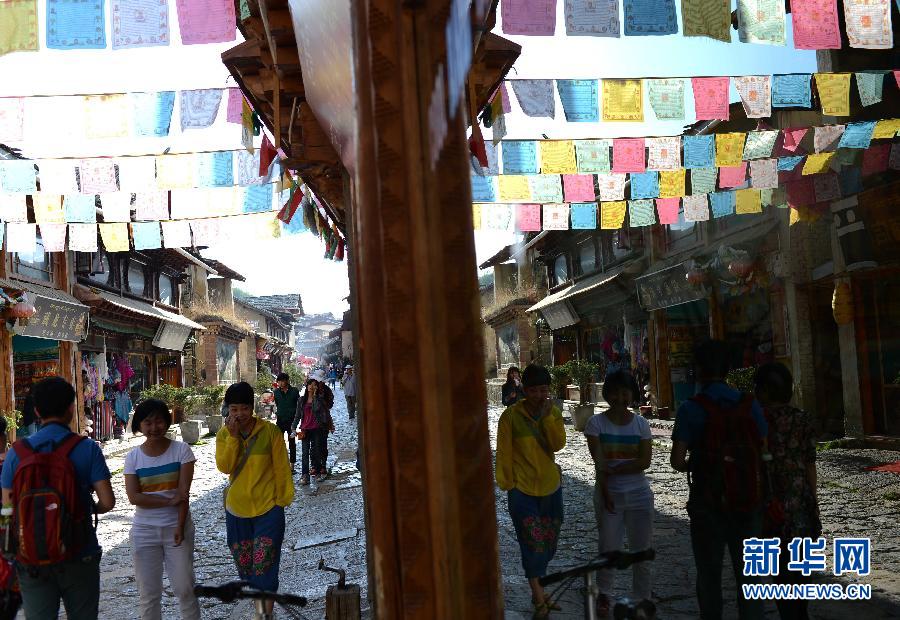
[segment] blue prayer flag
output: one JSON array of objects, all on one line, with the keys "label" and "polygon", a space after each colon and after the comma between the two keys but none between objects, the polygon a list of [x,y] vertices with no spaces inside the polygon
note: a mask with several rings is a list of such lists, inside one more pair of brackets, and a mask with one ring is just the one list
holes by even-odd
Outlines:
[{"label": "blue prayer flag", "polygon": [[106,47],[106,33],[104,0],[47,0],[47,47],[53,49],[102,49]]},{"label": "blue prayer flag", "polygon": [[700,168],[710,168],[715,166],[715,135],[698,135],[696,136],[683,136],[683,151],[684,167],[687,169]]},{"label": "blue prayer flag", "polygon": [[197,182],[200,187],[227,187],[233,185],[233,155],[232,151],[219,151],[211,153],[197,154]]},{"label": "blue prayer flag", "polygon": [[521,174],[535,174],[538,172],[537,149],[537,142],[529,140],[502,141],[502,157],[503,173],[516,175]]},{"label": "blue prayer flag", "polygon": [[496,201],[496,192],[495,177],[489,176],[485,176],[471,175],[472,197],[472,201],[476,203],[488,203]]},{"label": "blue prayer flag", "polygon": [[838,148],[859,149],[866,149],[870,146],[876,123],[874,120],[869,122],[860,122],[847,124],[838,144]]},{"label": "blue prayer flag", "polygon": [[175,91],[164,91],[160,92],[134,93],[130,95],[132,104],[133,116],[134,134],[138,136],[159,137],[164,137],[169,134],[171,119],[174,106],[175,96]]},{"label": "blue prayer flag", "polygon": [[631,199],[646,199],[659,197],[659,173],[656,171],[649,171],[642,173],[630,173],[630,195]]},{"label": "blue prayer flag", "polygon": [[162,248],[162,242],[159,222],[135,222],[131,223],[132,234],[134,241],[135,250],[152,249]]},{"label": "blue prayer flag", "polygon": [[570,206],[571,229],[597,229],[597,207],[596,203],[572,203]]},{"label": "blue prayer flag", "polygon": [[598,80],[556,80],[561,102],[568,122],[599,122],[598,87]]},{"label": "blue prayer flag", "polygon": [[709,194],[710,201],[713,215],[717,219],[725,216],[734,214],[736,203],[736,196],[734,191],[723,191]]},{"label": "blue prayer flag", "polygon": [[257,213],[272,211],[273,192],[273,185],[269,183],[259,185],[251,185],[246,187],[242,212],[245,213]]},{"label": "blue prayer flag", "polygon": [[811,108],[811,74],[789,74],[787,75],[774,75],[772,83],[772,106],[776,108],[803,107]]},{"label": "blue prayer flag", "polygon": [[96,206],[95,195],[91,194],[69,194],[64,197],[64,206],[66,222],[82,223],[96,223]]},{"label": "blue prayer flag", "polygon": [[629,36],[639,36],[676,34],[678,30],[676,9],[674,0],[624,0],[624,35]]},{"label": "blue prayer flag", "polygon": [[782,157],[778,159],[778,171],[780,172],[791,171],[795,169],[797,165],[801,163],[804,160],[805,156],[789,156],[787,157]]}]

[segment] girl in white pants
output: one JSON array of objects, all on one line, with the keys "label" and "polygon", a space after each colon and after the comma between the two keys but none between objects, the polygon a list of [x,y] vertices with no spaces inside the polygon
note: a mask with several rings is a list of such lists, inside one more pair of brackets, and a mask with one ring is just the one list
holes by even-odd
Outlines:
[{"label": "girl in white pants", "polygon": [[188,502],[193,475],[195,458],[189,446],[183,442],[169,440],[165,435],[173,420],[167,406],[162,401],[150,399],[138,404],[132,422],[133,431],[140,430],[147,439],[143,444],[131,450],[126,457],[124,470],[126,491],[130,502],[136,506],[130,537],[140,602],[140,616],[142,620],[161,620],[161,603],[164,567],[179,602],[182,618],[189,620],[200,620],[200,607],[193,592],[194,580],[193,562],[194,528],[190,518]]},{"label": "girl in white pants", "polygon": [[[639,397],[638,386],[634,378],[624,371],[617,371],[607,376],[603,386],[603,395],[609,406],[608,410],[591,418],[585,429],[590,451],[595,463],[597,475],[594,497],[594,504],[599,533],[599,545],[601,553],[623,549],[624,535],[627,535],[629,552],[638,552],[651,547],[653,517],[654,513],[653,494],[644,472],[650,465],[652,452],[651,431],[647,421],[628,409]],[[649,562],[640,562],[633,565],[633,587],[632,598],[636,601],[649,600],[651,596],[651,568]],[[608,615],[610,602],[613,596],[614,568],[599,571],[598,583],[601,594],[598,603],[598,613],[602,616]]]}]

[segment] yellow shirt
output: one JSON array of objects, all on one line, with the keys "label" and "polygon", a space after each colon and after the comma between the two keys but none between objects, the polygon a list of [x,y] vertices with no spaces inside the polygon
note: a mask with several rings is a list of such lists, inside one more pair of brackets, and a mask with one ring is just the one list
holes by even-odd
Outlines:
[{"label": "yellow shirt", "polygon": [[231,474],[242,458],[246,444],[253,436],[258,435],[248,459],[236,480],[232,480],[226,499],[226,510],[237,517],[251,518],[265,514],[275,506],[287,507],[293,501],[294,491],[291,468],[283,438],[283,432],[270,422],[258,419],[247,440],[232,436],[226,427],[222,427],[216,437],[216,465],[221,472]]},{"label": "yellow shirt", "polygon": [[567,441],[561,413],[557,407],[553,406],[550,413],[538,422],[531,417],[525,407],[525,401],[520,401],[505,410],[501,416],[498,425],[496,461],[496,479],[499,487],[504,490],[516,489],[530,496],[545,496],[554,493],[560,486],[560,474],[553,455],[549,454],[536,439],[536,434],[542,435],[546,444],[554,453],[562,449]]}]

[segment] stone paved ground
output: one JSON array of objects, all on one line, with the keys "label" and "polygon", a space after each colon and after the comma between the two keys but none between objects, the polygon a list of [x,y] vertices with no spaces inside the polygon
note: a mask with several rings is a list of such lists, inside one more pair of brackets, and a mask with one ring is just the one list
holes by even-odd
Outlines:
[{"label": "stone paved ground", "polygon": [[[320,556],[330,565],[348,569],[348,581],[363,586],[363,610],[368,611],[366,592],[365,537],[360,480],[355,467],[356,429],[347,419],[340,392],[334,414],[338,431],[330,441],[330,461],[334,463],[334,476],[317,490],[299,486],[297,499],[288,511],[288,531],[281,571],[281,589],[309,596],[312,602],[305,615],[310,618],[323,618],[324,589],[333,579],[315,570]],[[868,620],[900,618],[900,527],[897,522],[900,503],[900,475],[866,472],[863,467],[900,459],[900,453],[865,450],[827,450],[819,453],[820,499],[826,535],[869,535],[873,540],[873,575],[865,580],[874,586],[872,602],[813,604],[813,617],[824,620],[864,617]],[[685,500],[687,488],[684,477],[668,467],[668,430],[665,422],[656,422],[653,465],[649,474],[656,497],[654,591],[659,603],[659,619],[697,619]],[[100,535],[104,550],[101,607],[101,618],[112,620],[137,618],[136,593],[127,535],[133,510],[125,498],[121,471],[124,454],[112,455],[140,441],[106,446],[119,506],[101,519]],[[220,496],[225,478],[214,469],[214,439],[208,438],[194,448],[198,458],[192,497],[192,511],[197,528],[196,571],[200,582],[217,583],[236,577],[226,546]],[[583,436],[568,425],[568,447],[558,455],[565,474],[566,519],[559,552],[550,569],[557,570],[587,562],[594,557],[597,538],[591,501],[593,468]],[[497,511],[507,619],[530,618],[530,600],[519,560],[518,548],[506,507],[505,494],[497,492]],[[249,618],[247,606],[225,605],[208,600],[203,602],[204,619]],[[582,618],[581,595],[576,587],[565,594],[559,618]],[[164,618],[179,617],[170,590],[164,598]],[[494,408],[487,412],[492,436],[501,410]],[[735,605],[729,601],[725,618],[736,618]],[[618,579],[619,593],[625,596],[626,575]],[[734,584],[726,578],[726,600],[730,599]],[[767,617],[778,617],[772,606]]]},{"label": "stone paved ground", "polygon": [[[863,471],[865,466],[899,460],[900,453],[869,450],[829,450],[819,453],[819,495],[825,536],[871,536],[873,549],[873,575],[862,580],[873,585],[873,601],[848,603],[818,602],[811,605],[811,616],[820,619],[855,619],[864,613],[866,620],[900,618],[900,526],[897,521],[900,504],[900,475]],[[649,474],[655,495],[654,544],[658,557],[654,564],[654,593],[659,604],[658,617],[662,619],[697,619],[698,613],[693,589],[694,575],[686,510],[687,485],[684,475],[673,471],[668,463],[670,429],[657,427],[654,431],[654,458]],[[597,535],[591,500],[594,480],[593,467],[584,436],[575,431],[567,419],[568,445],[557,457],[563,470],[566,514],[558,553],[550,569],[556,571],[588,562],[596,556]],[[507,512],[505,493],[497,492],[497,505],[501,558],[508,618],[530,618],[530,596],[519,561],[519,553],[511,521]],[[554,614],[554,618],[582,618],[583,605],[579,588],[575,586],[561,598],[562,611]],[[737,618],[733,597],[733,578],[727,580],[725,618]],[[630,575],[620,575],[617,580],[617,596],[627,596],[626,585],[630,585]],[[493,440],[501,409],[493,408],[488,412]],[[776,618],[777,614],[772,604],[766,617]]]}]

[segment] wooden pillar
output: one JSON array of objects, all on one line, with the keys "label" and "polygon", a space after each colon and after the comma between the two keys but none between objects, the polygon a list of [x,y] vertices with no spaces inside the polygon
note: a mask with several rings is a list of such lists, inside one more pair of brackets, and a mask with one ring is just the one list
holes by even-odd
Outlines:
[{"label": "wooden pillar", "polygon": [[[11,410],[15,409],[13,356],[12,345],[12,335],[0,321],[0,410]],[[5,278],[7,274],[7,254],[0,246],[0,278]]]},{"label": "wooden pillar", "polygon": [[651,316],[654,327],[654,342],[656,350],[656,387],[657,407],[671,407],[673,403],[673,391],[671,379],[671,372],[669,362],[668,331],[667,317],[664,309],[652,311]]},{"label": "wooden pillar", "polygon": [[[363,0],[351,3],[354,29],[354,75],[358,145],[354,174],[355,265],[362,388],[366,406],[361,421],[366,496],[371,596],[378,619],[502,618],[502,603],[491,454],[487,424],[466,131],[461,105],[448,116],[444,89],[431,98],[447,71],[445,28],[452,1]],[[447,115],[444,134],[439,117]]]}]

